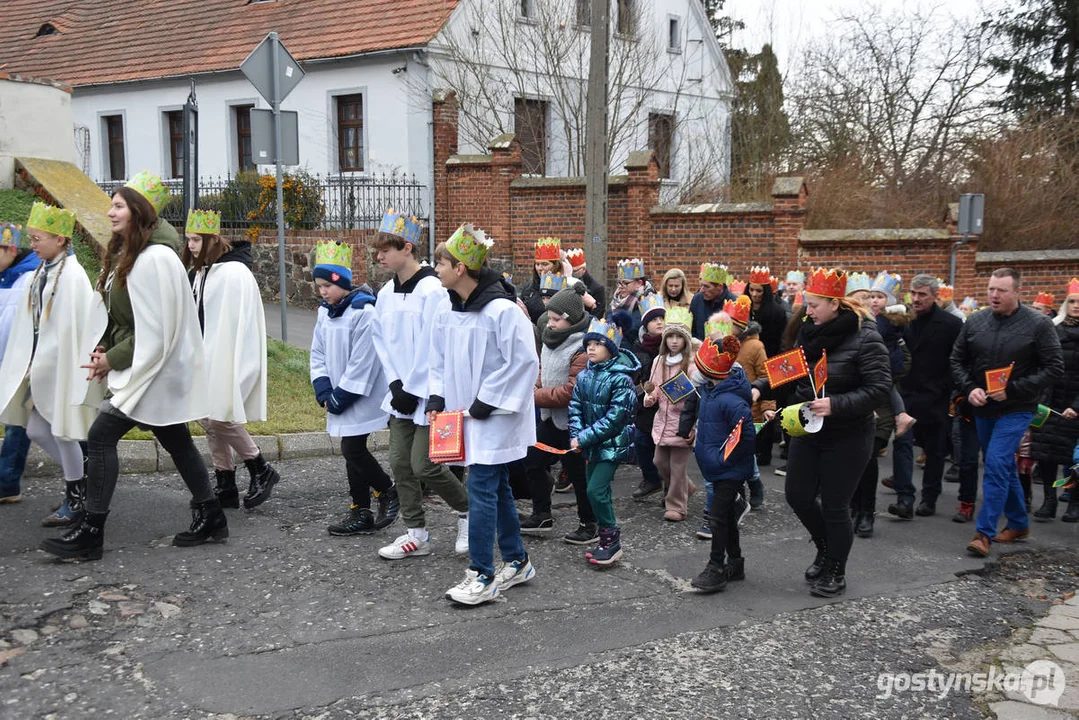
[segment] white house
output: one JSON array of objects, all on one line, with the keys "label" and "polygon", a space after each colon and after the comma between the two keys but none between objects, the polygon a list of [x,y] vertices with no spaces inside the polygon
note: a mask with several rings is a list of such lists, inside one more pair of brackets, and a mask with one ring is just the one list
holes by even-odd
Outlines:
[{"label": "white house", "polygon": [[[243,59],[273,29],[307,74],[281,105],[298,113],[300,166],[312,173],[352,176],[408,172],[423,186],[431,182],[433,149],[431,98],[434,90],[469,74],[461,65],[488,67],[477,77],[502,77],[487,107],[472,103],[462,109],[476,119],[462,124],[461,152],[481,149],[476,126],[517,130],[534,173],[556,175],[579,172],[572,144],[584,141],[571,120],[581,113],[565,107],[579,101],[587,76],[588,0],[186,0],[170,3],[130,1],[121,11],[111,3],[5,0],[5,42],[0,48],[0,71],[58,80],[73,87],[72,110],[84,171],[96,181],[120,180],[144,168],[173,179],[184,175],[181,110],[194,79],[199,112],[199,176],[226,176],[252,167],[250,109],[270,107],[238,69]],[[611,127],[618,129],[611,165],[617,169],[629,151],[652,144],[668,161],[673,182],[686,178],[705,147],[720,149],[707,160],[713,172],[727,177],[731,81],[727,68],[698,0],[612,0],[612,79],[624,83],[611,96]],[[513,67],[506,49],[535,47],[531,37],[550,28],[545,23],[564,16],[560,35],[575,38],[574,57],[560,59],[553,79],[550,65],[531,55]],[[617,70],[619,47],[646,48],[657,53],[632,73]],[[477,18],[505,17],[512,19],[497,37],[492,25],[476,27]],[[459,88],[459,97],[474,97],[469,88]]]}]

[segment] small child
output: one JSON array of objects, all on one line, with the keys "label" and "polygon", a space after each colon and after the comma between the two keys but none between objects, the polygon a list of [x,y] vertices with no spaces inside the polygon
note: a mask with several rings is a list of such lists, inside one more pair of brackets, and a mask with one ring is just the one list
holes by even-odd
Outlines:
[{"label": "small child", "polygon": [[895,384],[909,371],[910,361],[902,335],[902,327],[909,323],[911,317],[905,313],[906,308],[897,304],[897,298],[895,294],[901,286],[901,277],[882,270],[875,279],[869,292],[867,305],[874,315],[878,329],[887,348],[894,382],[890,395],[890,401],[895,420],[895,432],[897,437],[904,435],[917,421],[906,412],[904,402]]},{"label": "small child", "polygon": [[[349,513],[340,521],[327,526],[331,535],[345,536],[370,533],[391,524],[397,517],[396,494],[391,480],[367,447],[369,433],[386,427],[388,416],[380,407],[388,388],[383,369],[376,354],[373,337],[376,319],[375,300],[367,287],[352,289],[352,248],[344,243],[320,242],[317,247],[313,277],[322,301],[313,335],[310,362],[310,375],[317,402],[328,411],[327,428],[330,435],[341,438],[341,453],[345,459],[351,502]],[[375,518],[370,509],[371,487],[379,494],[379,514]]]},{"label": "small child", "polygon": [[640,370],[640,364],[634,355],[620,348],[622,334],[618,327],[593,318],[584,337],[589,364],[578,376],[569,408],[570,448],[585,455],[588,497],[599,524],[599,542],[597,547],[584,556],[594,565],[609,565],[621,558],[620,529],[617,525],[611,493],[611,483],[618,463],[628,461],[633,443],[633,419],[638,405],[632,376]]},{"label": "small child", "polygon": [[[633,501],[642,502],[652,495],[664,490],[664,483],[654,462],[655,444],[652,438],[652,428],[658,406],[645,407],[643,400],[645,393],[654,390],[648,379],[654,361],[660,349],[665,321],[666,310],[659,295],[651,294],[644,296],[638,304],[642,320],[637,341],[627,340],[628,349],[636,356],[642,368],[635,379],[635,385],[638,407],[635,419],[634,441],[637,466],[641,471],[642,477],[632,496]],[[628,315],[624,310],[614,314]]]},{"label": "small child", "polygon": [[[712,533],[710,558],[706,568],[691,582],[692,586],[706,593],[722,591],[730,580],[744,580],[744,559],[741,552],[738,521],[748,508],[743,496],[744,483],[752,476],[755,451],[755,431],[750,407],[752,403],[750,386],[743,370],[736,362],[741,343],[733,336],[726,336],[718,346],[710,337],[706,339],[695,355],[695,363],[699,371],[706,379],[700,398],[694,453],[702,475],[714,483],[714,494],[709,510]],[[741,420],[741,437],[728,456],[724,458],[727,440]]]}]

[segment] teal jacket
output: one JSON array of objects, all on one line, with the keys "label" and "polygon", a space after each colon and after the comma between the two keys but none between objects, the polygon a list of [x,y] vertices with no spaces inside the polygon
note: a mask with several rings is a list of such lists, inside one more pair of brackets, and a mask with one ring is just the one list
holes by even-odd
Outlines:
[{"label": "teal jacket", "polygon": [[569,406],[569,430],[571,439],[576,438],[587,462],[630,462],[634,436],[634,422],[637,406],[633,377],[640,369],[640,363],[632,353],[622,349],[616,357],[599,364],[589,363],[578,375]]}]

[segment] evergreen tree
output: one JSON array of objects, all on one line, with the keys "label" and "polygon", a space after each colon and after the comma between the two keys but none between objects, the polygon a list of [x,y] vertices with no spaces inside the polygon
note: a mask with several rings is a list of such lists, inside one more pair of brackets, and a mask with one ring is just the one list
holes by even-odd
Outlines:
[{"label": "evergreen tree", "polygon": [[715,34],[724,46],[729,46],[731,34],[736,30],[743,29],[746,25],[741,21],[735,20],[730,16],[721,14],[726,0],[700,0]]},{"label": "evergreen tree", "polygon": [[766,44],[759,53],[751,55],[744,50],[727,50],[726,55],[735,85],[735,95],[732,108],[731,132],[732,154],[732,181],[746,188],[750,194],[759,189],[780,169],[781,161],[791,141],[789,121],[784,108],[783,80],[778,70],[777,59],[770,45]]},{"label": "evergreen tree", "polygon": [[1000,73],[1011,77],[1002,103],[1003,107],[1021,114],[1054,115],[1074,115],[1076,110],[1077,58],[1079,51],[1079,3],[1074,0],[1020,0],[1019,7],[1006,9],[991,23],[996,31],[1007,40],[1013,51],[1008,57],[990,57],[991,66]]}]

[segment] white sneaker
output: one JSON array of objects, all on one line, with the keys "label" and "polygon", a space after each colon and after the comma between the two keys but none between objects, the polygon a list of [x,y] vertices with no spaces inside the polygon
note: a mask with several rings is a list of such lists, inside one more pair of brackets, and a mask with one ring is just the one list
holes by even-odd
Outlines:
[{"label": "white sneaker", "polygon": [[468,569],[464,580],[459,584],[449,589],[446,593],[447,598],[458,603],[468,605],[476,605],[492,601],[499,596],[499,584],[497,579],[486,576],[481,576],[476,570]]},{"label": "white sneaker", "polygon": [[455,544],[455,553],[459,555],[469,554],[469,541],[468,537],[469,531],[469,522],[467,516],[458,518],[458,532]]},{"label": "white sneaker", "polygon": [[429,555],[431,553],[429,541],[418,539],[408,533],[397,537],[392,544],[379,549],[378,553],[382,558],[394,560],[410,557],[417,557]]},{"label": "white sneaker", "polygon": [[527,582],[534,578],[535,572],[533,565],[528,558],[521,561],[514,561],[503,565],[501,569],[497,570],[495,576],[500,591],[507,589],[515,585]]}]

